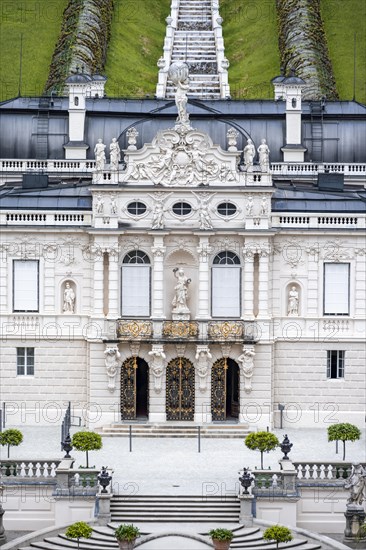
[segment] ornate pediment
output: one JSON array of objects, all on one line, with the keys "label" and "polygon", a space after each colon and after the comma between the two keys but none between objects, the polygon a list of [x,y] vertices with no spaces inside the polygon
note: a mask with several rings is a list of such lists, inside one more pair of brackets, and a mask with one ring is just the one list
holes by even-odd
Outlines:
[{"label": "ornate pediment", "polygon": [[122,181],[132,183],[150,183],[170,187],[178,186],[193,187],[214,183],[221,184],[225,182],[239,182],[239,172],[237,167],[240,153],[224,151],[219,145],[214,145],[211,139],[207,134],[194,129],[189,126],[176,124],[175,128],[160,131],[153,140],[151,144],[145,144],[141,150],[125,150],[125,159],[128,168]]}]

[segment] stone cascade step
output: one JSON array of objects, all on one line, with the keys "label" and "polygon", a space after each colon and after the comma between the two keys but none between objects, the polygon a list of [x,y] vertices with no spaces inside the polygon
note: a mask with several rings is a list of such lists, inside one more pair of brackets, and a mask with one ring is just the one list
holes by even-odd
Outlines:
[{"label": "stone cascade step", "polygon": [[174,522],[205,523],[234,523],[238,522],[240,506],[237,498],[233,496],[229,496],[224,499],[220,497],[184,496],[136,496],[132,497],[116,496],[112,498],[111,506],[112,522],[116,523],[123,522],[131,523],[141,522],[145,523],[154,522],[170,523]]},{"label": "stone cascade step", "polygon": [[[147,438],[198,438],[198,425],[176,424],[167,422],[163,424],[137,423],[124,423],[114,423],[94,430],[102,436],[109,437],[129,437],[130,424],[132,428],[132,437]],[[244,439],[250,432],[248,425],[244,424],[212,424],[201,426],[200,433],[202,438],[209,438],[226,439],[231,438]]]}]

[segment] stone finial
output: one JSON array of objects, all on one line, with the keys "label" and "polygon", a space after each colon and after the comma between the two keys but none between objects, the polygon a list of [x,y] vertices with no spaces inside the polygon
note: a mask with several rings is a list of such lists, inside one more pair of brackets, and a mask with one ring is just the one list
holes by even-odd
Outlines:
[{"label": "stone finial", "polygon": [[127,131],[128,145],[127,149],[130,150],[137,150],[136,144],[137,142],[137,138],[139,135],[139,133],[135,127],[132,127]]},{"label": "stone finial", "polygon": [[235,129],[233,128],[229,128],[226,135],[228,142],[228,151],[232,152],[236,152],[238,150],[237,147],[237,139],[239,135],[239,132]]}]

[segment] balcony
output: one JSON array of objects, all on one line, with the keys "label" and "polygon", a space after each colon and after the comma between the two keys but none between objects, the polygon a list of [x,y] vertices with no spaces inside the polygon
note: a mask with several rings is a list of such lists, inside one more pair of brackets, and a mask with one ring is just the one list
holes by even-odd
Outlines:
[{"label": "balcony", "polygon": [[253,342],[257,333],[256,323],[242,320],[225,320],[185,321],[169,320],[159,321],[132,319],[119,319],[117,322],[117,338],[122,341],[143,341],[151,343],[187,342],[198,343],[223,343],[227,342],[236,343]]}]

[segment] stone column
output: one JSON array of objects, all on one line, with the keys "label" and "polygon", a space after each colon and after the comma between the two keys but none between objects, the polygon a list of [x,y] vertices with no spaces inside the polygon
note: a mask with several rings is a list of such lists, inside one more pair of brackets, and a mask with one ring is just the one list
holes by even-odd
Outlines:
[{"label": "stone column", "polygon": [[211,251],[211,247],[209,245],[209,237],[200,237],[199,245],[197,248],[199,259],[199,270],[198,293],[198,304],[196,318],[199,319],[205,319],[210,318],[210,307],[209,290],[210,286],[209,281],[210,274],[209,259],[209,255]]},{"label": "stone column", "polygon": [[165,319],[164,310],[164,257],[166,249],[164,246],[164,236],[159,235],[154,237],[154,244],[152,248],[154,259],[152,274],[152,287],[151,291],[152,299],[152,317],[158,319]]},{"label": "stone column", "polygon": [[108,318],[115,318],[119,317],[120,313],[120,304],[121,302],[118,290],[119,288],[118,281],[119,283],[119,263],[118,248],[119,247],[108,249],[109,259],[109,269],[108,274],[109,282],[108,311]]},{"label": "stone column", "polygon": [[253,301],[254,293],[254,252],[252,246],[246,246],[243,248],[244,264],[244,275],[243,279],[244,293],[243,308],[242,317],[245,319],[253,319],[254,315],[254,299]]},{"label": "stone column", "polygon": [[95,316],[103,316],[104,296],[104,273],[103,254],[102,247],[94,247],[93,262],[94,262],[93,267],[94,274],[93,295],[92,299],[94,307],[93,310]]},{"label": "stone column", "polygon": [[211,404],[211,374],[212,356],[208,345],[196,345],[195,366],[195,412],[194,421],[197,423],[212,423]]},{"label": "stone column", "polygon": [[268,307],[269,295],[269,249],[266,247],[262,247],[259,251],[259,274],[258,297],[258,317],[267,317],[269,313]]}]

